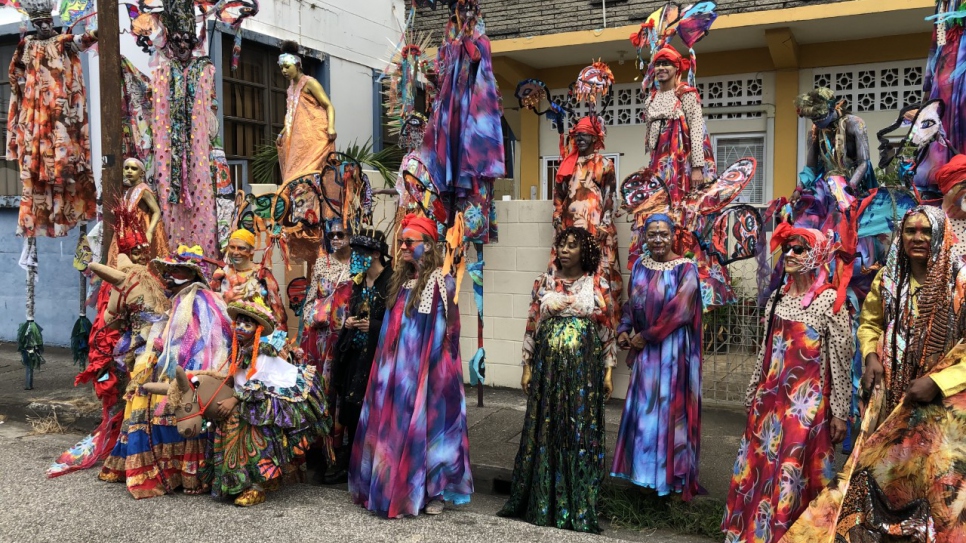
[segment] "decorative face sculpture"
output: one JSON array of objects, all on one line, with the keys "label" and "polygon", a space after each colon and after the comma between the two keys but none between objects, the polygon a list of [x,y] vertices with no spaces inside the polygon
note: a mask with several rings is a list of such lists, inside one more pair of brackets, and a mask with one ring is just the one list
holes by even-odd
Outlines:
[{"label": "decorative face sculpture", "polygon": [[37,30],[37,38],[42,39],[47,39],[56,35],[56,32],[54,27],[52,17],[41,17],[36,19],[32,19],[31,22]]},{"label": "decorative face sculpture", "polygon": [[305,181],[297,184],[291,189],[291,201],[290,222],[295,223],[302,223],[309,226],[315,226],[319,225],[322,213],[320,196],[318,190],[311,181]]},{"label": "decorative face sculpture", "polygon": [[918,148],[934,140],[942,127],[941,117],[943,112],[943,103],[937,100],[929,102],[919,110],[913,122],[913,125],[906,139]]},{"label": "decorative face sculpture", "polygon": [[197,42],[197,37],[191,33],[187,32],[174,32],[168,38],[166,44],[166,48],[172,58],[176,59],[183,63],[187,63],[191,58],[193,50]]},{"label": "decorative face sculpture", "polygon": [[290,282],[286,288],[286,292],[289,302],[289,306],[296,316],[301,316],[303,311],[305,301],[309,282],[307,278],[303,277],[298,277]]}]

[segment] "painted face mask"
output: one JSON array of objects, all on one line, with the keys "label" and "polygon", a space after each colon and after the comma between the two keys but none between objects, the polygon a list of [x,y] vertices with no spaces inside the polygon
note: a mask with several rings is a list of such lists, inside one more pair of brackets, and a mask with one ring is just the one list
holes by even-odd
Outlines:
[{"label": "painted face mask", "polygon": [[364,273],[368,270],[372,262],[372,255],[364,254],[353,250],[351,257],[350,264],[350,274],[353,275]]}]

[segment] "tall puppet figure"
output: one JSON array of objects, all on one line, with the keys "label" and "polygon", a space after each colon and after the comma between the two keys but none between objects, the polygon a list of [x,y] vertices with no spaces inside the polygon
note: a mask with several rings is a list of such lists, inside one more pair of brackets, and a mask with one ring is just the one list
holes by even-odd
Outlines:
[{"label": "tall puppet figure", "polygon": [[38,33],[24,38],[15,51],[10,66],[11,95],[8,115],[7,158],[17,162],[23,187],[17,234],[30,238],[37,236],[62,237],[79,222],[93,219],[95,215],[95,187],[90,164],[90,144],[86,96],[78,47],[86,47],[94,43],[91,35],[58,34],[53,25],[50,0],[36,0],[22,3]]},{"label": "tall puppet figure", "polygon": [[[570,227],[584,228],[596,239],[601,251],[598,273],[608,281],[610,289],[607,312],[610,316],[613,328],[620,322],[620,298],[624,283],[619,268],[617,229],[613,221],[617,206],[617,184],[613,162],[599,153],[604,146],[604,131],[601,118],[593,115],[581,119],[570,131],[570,146],[556,175],[553,194],[554,205],[553,224],[558,233]],[[551,256],[551,266],[556,260],[556,249]]]},{"label": "tall puppet figure", "polygon": [[957,153],[966,153],[966,123],[961,105],[966,99],[966,71],[962,67],[966,60],[966,49],[963,42],[964,24],[966,17],[961,0],[936,0],[936,14],[929,19],[935,23],[935,27],[927,64],[923,89],[925,98],[942,100],[947,106],[942,115],[942,123],[946,130],[950,147]]},{"label": "tall puppet figure", "polygon": [[[144,235],[147,246],[143,249],[147,260],[167,257],[169,250],[166,233],[161,223],[162,214],[155,194],[146,183],[144,163],[136,158],[130,157],[124,160],[123,168],[122,181],[125,191],[120,203],[124,212],[121,216],[126,219],[135,220],[141,223],[138,228]],[[108,265],[113,266],[119,252],[119,239],[115,236],[111,241],[108,257]],[[115,229],[120,232],[132,228],[121,225]]]},{"label": "tall puppet figure", "polygon": [[647,131],[647,149],[650,159],[650,169],[665,179],[673,199],[679,199],[704,182],[707,172],[714,174],[715,164],[703,119],[699,95],[695,88],[681,81],[682,74],[687,73],[691,66],[690,62],[669,45],[658,51],[651,59],[656,87],[651,88],[644,105]]},{"label": "tall puppet figure", "polygon": [[291,41],[284,41],[281,45],[281,54],[278,61],[282,74],[289,83],[287,94],[287,105],[284,126],[276,141],[282,175],[282,182],[286,183],[302,177],[318,174],[322,171],[324,161],[328,154],[333,151],[336,137],[335,124],[335,109],[321,85],[316,79],[304,73],[298,43]]},{"label": "tall puppet figure", "polygon": [[[693,46],[706,35],[717,16],[715,2],[698,2],[683,9],[675,3],[669,2],[649,16],[638,31],[629,38],[638,52],[643,77],[642,90],[645,95],[644,116],[646,127],[646,150],[650,157],[649,168],[665,182],[669,189],[672,200],[679,200],[715,173],[715,163],[702,115],[699,96],[695,86],[696,58]],[[689,50],[689,59],[683,56],[670,45],[674,36],[678,36]],[[646,66],[644,62],[645,47],[649,50],[650,59]]]},{"label": "tall puppet figure", "polygon": [[452,15],[446,25],[445,38],[438,51],[438,95],[433,108],[419,155],[438,194],[443,195],[450,210],[446,218],[446,225],[452,225],[456,218],[455,210],[463,211],[466,222],[465,238],[486,243],[495,232],[491,219],[493,179],[505,176],[505,166],[501,98],[492,68],[490,44],[477,0],[449,0]]},{"label": "tall puppet figure", "polygon": [[[86,221],[95,217],[95,188],[90,165],[90,143],[85,90],[78,46],[88,47],[93,41],[92,35],[57,34],[53,25],[50,0],[31,0],[23,3],[5,3],[29,17],[37,33],[23,39],[15,50],[9,67],[10,97],[7,126],[7,159],[17,161],[22,187],[17,234],[26,238],[21,264],[27,272],[26,319],[18,328],[18,346],[26,372],[25,389],[33,389],[33,369],[44,363],[42,329],[34,320],[34,292],[38,268],[36,236],[63,237],[80,221],[83,236],[86,231]],[[90,322],[82,314],[76,323],[74,336],[81,339]]]},{"label": "tall puppet figure", "polygon": [[213,138],[217,136],[217,126],[211,113],[215,96],[215,67],[208,56],[194,56],[199,43],[194,3],[190,0],[171,0],[159,17],[164,28],[163,43],[156,43],[161,60],[151,76],[154,107],[151,126],[155,141],[156,182],[164,213],[165,230],[172,243],[201,246],[206,255],[218,255],[216,211],[210,156]]},{"label": "tall puppet figure", "polygon": [[[870,161],[869,144],[866,126],[862,119],[845,110],[844,100],[837,98],[830,89],[822,87],[799,96],[795,102],[799,117],[811,119],[813,125],[809,134],[806,167],[800,174],[796,192],[800,194],[817,194],[816,182],[821,176],[828,184],[833,176],[843,176],[853,195],[858,196],[865,190],[872,188],[870,179],[872,174]],[[828,226],[818,223],[803,223],[808,227]],[[796,208],[796,222],[801,223],[800,210]],[[816,217],[819,221],[825,217]],[[797,195],[792,198],[797,201]]]}]

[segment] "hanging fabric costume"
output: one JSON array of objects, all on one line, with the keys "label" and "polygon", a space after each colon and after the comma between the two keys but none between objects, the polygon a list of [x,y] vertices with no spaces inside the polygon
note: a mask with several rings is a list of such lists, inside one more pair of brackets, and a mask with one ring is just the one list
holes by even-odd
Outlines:
[{"label": "hanging fabric costume", "polygon": [[942,123],[945,128],[949,144],[954,152],[960,154],[966,153],[966,113],[961,105],[966,101],[966,43],[963,39],[966,7],[961,0],[936,0],[935,15],[927,19],[932,21],[935,25],[924,77],[923,94],[931,100],[941,99],[947,106],[942,117]]},{"label": "hanging fabric costume", "polygon": [[492,205],[493,181],[506,175],[504,146],[501,120],[502,112],[500,93],[493,73],[490,43],[485,33],[485,25],[475,0],[460,0],[459,5],[467,3],[478,11],[475,20],[461,21],[458,15],[448,20],[443,43],[438,50],[438,95],[434,103],[419,155],[438,194],[443,198],[449,211],[444,223],[448,226],[454,224],[456,211],[462,212],[465,223],[465,239],[487,244],[491,237],[496,241],[495,213]]},{"label": "hanging fabric costume", "polygon": [[[93,219],[96,214],[96,192],[90,161],[90,142],[86,94],[78,46],[87,47],[93,43],[92,37],[63,34],[43,39],[28,35],[18,46],[13,55],[9,69],[11,91],[7,127],[7,157],[18,164],[23,187],[16,235],[28,237],[40,236],[63,237],[79,222]],[[48,6],[46,17],[51,17]]]}]

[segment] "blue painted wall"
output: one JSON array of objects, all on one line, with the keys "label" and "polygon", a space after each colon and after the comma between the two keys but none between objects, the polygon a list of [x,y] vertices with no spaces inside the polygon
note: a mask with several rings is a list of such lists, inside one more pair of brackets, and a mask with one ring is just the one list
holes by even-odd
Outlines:
[{"label": "blue painted wall", "polygon": [[[78,236],[78,229],[74,228],[66,238],[37,238],[38,254],[38,279],[35,291],[35,320],[43,329],[45,345],[69,346],[71,330],[78,316],[79,274],[72,264]],[[0,341],[16,341],[17,327],[25,318],[26,272],[18,264],[23,246],[23,238],[15,236],[18,213],[17,208],[0,208]],[[88,318],[94,320],[94,311],[88,308]]]}]

